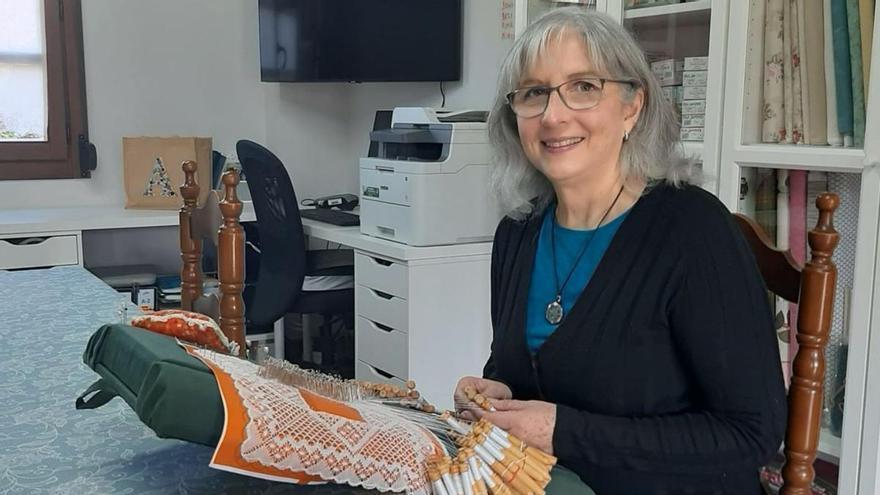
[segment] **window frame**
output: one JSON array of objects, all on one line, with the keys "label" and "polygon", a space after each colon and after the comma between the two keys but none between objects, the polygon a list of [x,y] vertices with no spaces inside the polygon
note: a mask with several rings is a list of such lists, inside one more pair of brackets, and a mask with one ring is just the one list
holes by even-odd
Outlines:
[{"label": "window frame", "polygon": [[90,177],[89,167],[81,167],[81,143],[88,144],[88,137],[81,0],[43,0],[45,17],[47,102],[48,119],[47,141],[35,142],[0,142],[0,180],[25,179],[54,179]]}]

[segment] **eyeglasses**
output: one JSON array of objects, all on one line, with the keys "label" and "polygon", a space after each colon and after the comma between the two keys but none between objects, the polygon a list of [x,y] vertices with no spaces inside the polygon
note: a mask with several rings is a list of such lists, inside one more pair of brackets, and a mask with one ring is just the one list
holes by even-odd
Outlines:
[{"label": "eyeglasses", "polygon": [[561,101],[569,108],[573,110],[585,110],[596,106],[601,100],[606,82],[614,82],[635,85],[637,81],[629,80],[620,80],[604,78],[583,78],[568,81],[554,87],[536,86],[520,88],[511,92],[506,95],[507,101],[513,112],[521,118],[530,118],[538,116],[545,112],[549,104],[550,96],[554,91],[558,93]]}]

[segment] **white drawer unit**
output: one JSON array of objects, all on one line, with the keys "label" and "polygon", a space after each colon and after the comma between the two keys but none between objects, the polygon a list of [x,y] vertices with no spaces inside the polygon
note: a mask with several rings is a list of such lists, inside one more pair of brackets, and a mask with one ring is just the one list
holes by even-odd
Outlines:
[{"label": "white drawer unit", "polygon": [[81,264],[79,236],[74,233],[61,235],[30,235],[26,237],[16,236],[7,236],[0,239],[0,269],[15,269],[49,267],[53,266]]},{"label": "white drawer unit", "polygon": [[355,348],[358,359],[376,366],[380,369],[399,377],[408,377],[408,337],[405,332],[371,321],[361,316],[358,316]]},{"label": "white drawer unit", "polygon": [[374,255],[357,252],[355,256],[355,278],[358,284],[406,299],[409,287],[407,266],[404,262],[392,260]]},{"label": "white drawer unit", "polygon": [[408,330],[409,321],[407,300],[378,290],[360,285],[356,277],[355,300],[356,314],[370,320],[404,332]]},{"label": "white drawer unit", "polygon": [[366,381],[375,382],[388,383],[399,387],[404,388],[406,381],[382,370],[376,367],[359,360],[356,360],[355,367],[355,374],[357,379]]},{"label": "white drawer unit", "polygon": [[490,253],[459,256],[442,256],[403,260],[360,250],[355,253],[355,288],[356,334],[355,339],[356,379],[400,384],[413,379],[424,398],[439,407],[447,409],[452,407],[452,391],[459,378],[465,375],[479,375],[488,356],[491,337],[489,279]]}]

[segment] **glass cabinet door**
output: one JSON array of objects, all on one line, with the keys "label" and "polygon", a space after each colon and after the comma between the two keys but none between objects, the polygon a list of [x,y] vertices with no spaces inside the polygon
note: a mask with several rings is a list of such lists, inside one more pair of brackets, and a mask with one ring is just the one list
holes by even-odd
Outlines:
[{"label": "glass cabinet door", "polygon": [[571,6],[582,6],[583,8],[596,9],[597,0],[516,0],[516,34],[517,36],[524,30],[526,26],[546,12],[556,8]]},{"label": "glass cabinet door", "polygon": [[[626,0],[623,5],[622,19],[625,26],[636,38],[643,49],[654,73],[663,88],[664,96],[671,101],[679,117],[681,143],[685,153],[700,163],[708,177],[717,177],[718,145],[722,86],[717,54],[723,52],[724,28],[713,23],[713,1],[703,0],[686,2],[658,0]],[[715,193],[715,182],[703,186]]]}]

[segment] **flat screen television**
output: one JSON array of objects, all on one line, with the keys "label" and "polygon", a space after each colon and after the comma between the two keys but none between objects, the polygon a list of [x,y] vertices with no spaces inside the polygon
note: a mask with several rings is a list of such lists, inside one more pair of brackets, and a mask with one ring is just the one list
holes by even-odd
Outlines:
[{"label": "flat screen television", "polygon": [[462,0],[259,0],[259,16],[261,80],[269,82],[412,81],[451,81],[460,79],[462,43]]}]

